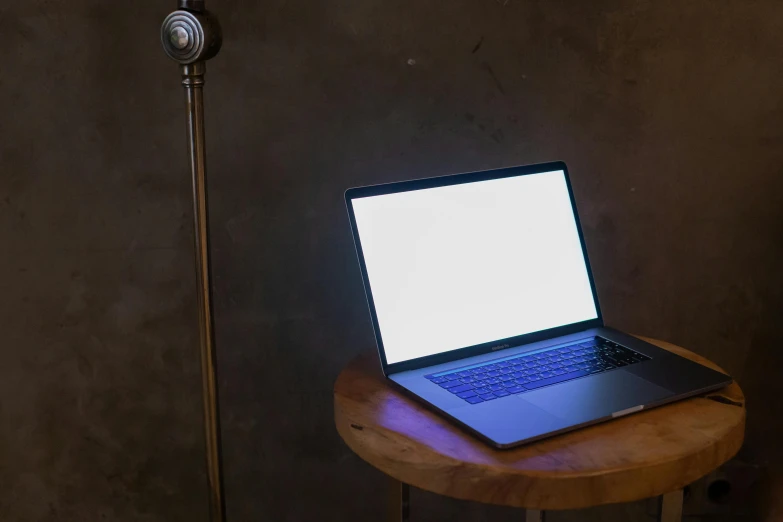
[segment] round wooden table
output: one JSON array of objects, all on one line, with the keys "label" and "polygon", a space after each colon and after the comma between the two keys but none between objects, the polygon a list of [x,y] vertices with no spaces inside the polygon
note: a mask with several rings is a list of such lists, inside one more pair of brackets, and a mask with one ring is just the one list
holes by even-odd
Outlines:
[{"label": "round wooden table", "polygon": [[[389,386],[381,372],[377,352],[369,352],[354,359],[340,374],[334,386],[335,423],[341,437],[357,455],[392,478],[391,520],[408,520],[408,485],[451,497],[480,502],[526,508],[528,520],[542,520],[544,510],[573,509],[612,503],[627,502],[662,495],[660,519],[668,522],[681,519],[682,488],[712,471],[735,455],[743,442],[745,419],[744,394],[736,383],[717,391],[508,450],[494,449]],[[661,347],[718,370],[715,364],[685,349],[660,341],[644,339]]]}]

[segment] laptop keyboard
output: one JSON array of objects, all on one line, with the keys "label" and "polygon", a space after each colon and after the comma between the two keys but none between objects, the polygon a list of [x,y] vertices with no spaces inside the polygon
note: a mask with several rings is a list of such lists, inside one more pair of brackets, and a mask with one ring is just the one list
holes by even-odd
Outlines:
[{"label": "laptop keyboard", "polygon": [[429,380],[456,395],[471,404],[475,404],[520,393],[633,364],[651,359],[650,358],[611,341],[600,338],[595,338],[563,347],[557,347],[530,354],[508,357],[469,367],[425,376]]}]

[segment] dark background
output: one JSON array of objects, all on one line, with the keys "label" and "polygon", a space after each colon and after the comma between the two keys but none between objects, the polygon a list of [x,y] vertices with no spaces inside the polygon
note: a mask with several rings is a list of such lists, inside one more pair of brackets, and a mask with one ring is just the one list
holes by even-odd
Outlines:
[{"label": "dark background", "polygon": [[[739,460],[759,468],[762,487],[742,508],[752,519],[772,520],[781,515],[783,406],[781,395],[783,283],[783,4],[776,0],[601,0],[431,0],[210,1],[225,27],[224,49],[208,66],[206,97],[215,290],[229,517],[235,520],[377,520],[383,513],[385,478],[346,449],[333,428],[331,387],[340,369],[354,355],[375,346],[341,194],[349,186],[560,159],[568,161],[606,320],[611,326],[677,343],[715,360],[739,380],[748,397],[747,439]],[[189,178],[185,154],[184,107],[177,66],[163,56],[158,28],[174,1],[0,0],[0,519],[10,521],[206,521],[206,507]],[[413,497],[416,520],[519,520],[518,511],[448,500],[417,491]],[[556,514],[552,520],[647,519],[644,503]]]}]

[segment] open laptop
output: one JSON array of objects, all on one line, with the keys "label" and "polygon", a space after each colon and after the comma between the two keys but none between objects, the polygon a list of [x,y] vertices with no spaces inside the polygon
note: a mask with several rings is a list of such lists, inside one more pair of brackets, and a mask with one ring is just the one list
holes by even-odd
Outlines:
[{"label": "open laptop", "polygon": [[384,375],[397,386],[496,447],[507,448],[720,388],[730,383],[732,378],[604,325],[566,167],[562,161],[350,189],[345,197]]}]

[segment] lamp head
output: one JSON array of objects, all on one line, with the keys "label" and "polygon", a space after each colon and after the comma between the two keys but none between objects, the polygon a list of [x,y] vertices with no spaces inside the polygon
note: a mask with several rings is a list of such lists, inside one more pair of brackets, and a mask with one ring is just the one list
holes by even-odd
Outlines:
[{"label": "lamp head", "polygon": [[178,0],[178,8],[197,12],[201,12],[205,11],[205,0]]}]

